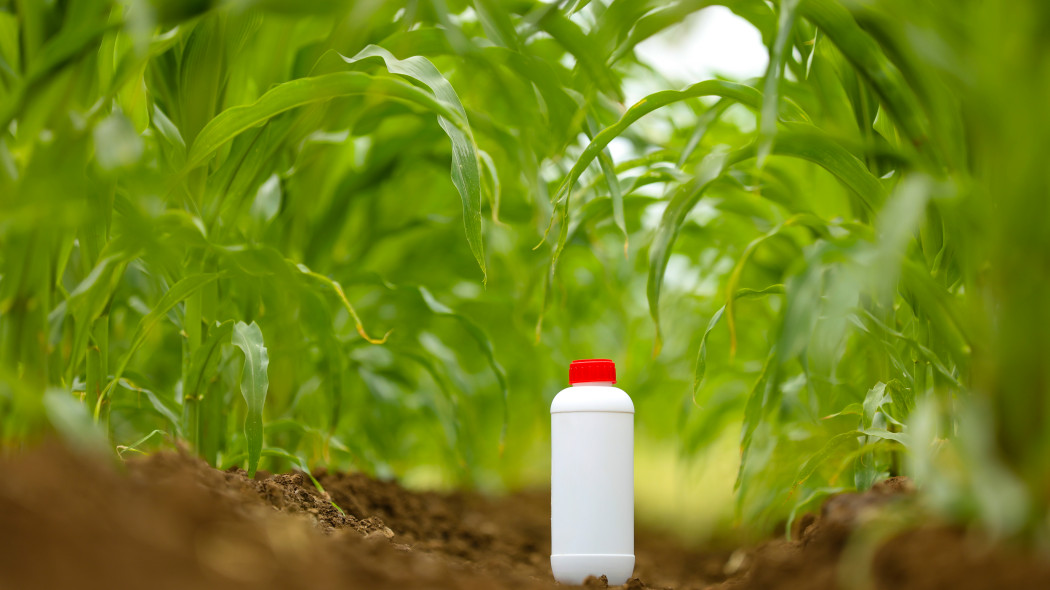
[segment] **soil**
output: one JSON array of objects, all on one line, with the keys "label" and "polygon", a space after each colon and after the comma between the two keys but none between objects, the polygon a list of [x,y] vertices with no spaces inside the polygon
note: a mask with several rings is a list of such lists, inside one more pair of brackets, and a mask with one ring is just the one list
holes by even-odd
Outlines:
[{"label": "soil", "polygon": [[[243,470],[218,471],[185,454],[167,452],[111,465],[51,445],[0,459],[0,589],[68,588],[251,589],[255,590],[308,588],[557,589],[549,570],[549,504],[545,492],[524,492],[497,499],[466,492],[447,494],[407,491],[393,482],[377,481],[358,474],[315,473],[327,493],[319,492],[305,474],[293,473],[249,479]],[[688,549],[667,536],[639,528],[636,539],[637,575],[625,587],[631,589],[828,589],[849,587],[850,573],[869,568],[872,589],[1050,588],[1050,563],[1020,549],[992,545],[961,530],[934,524],[893,529],[866,544],[856,541],[858,526],[887,513],[907,512],[910,482],[893,478],[865,493],[836,496],[819,513],[798,520],[791,540],[777,539],[746,549]],[[605,580],[591,578],[585,587],[605,587]]]}]

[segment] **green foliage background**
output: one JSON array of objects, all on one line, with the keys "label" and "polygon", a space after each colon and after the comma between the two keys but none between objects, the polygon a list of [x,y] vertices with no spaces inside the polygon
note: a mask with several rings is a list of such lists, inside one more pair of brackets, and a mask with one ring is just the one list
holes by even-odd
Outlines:
[{"label": "green foliage background", "polygon": [[[427,468],[456,485],[494,487],[535,482],[546,471],[547,407],[572,358],[613,357],[638,408],[640,435],[700,456],[727,426],[742,433],[736,503],[743,522],[764,530],[839,489],[865,488],[889,473],[916,476],[935,507],[1006,533],[1041,530],[1047,524],[1050,394],[1050,252],[1045,97],[1050,95],[1049,7],[1039,2],[998,3],[885,0],[473,2],[346,3],[324,1],[8,0],[0,8],[0,439],[14,448],[51,430],[127,453],[183,441],[214,465],[280,468],[323,464],[387,476]],[[757,28],[769,49],[770,68],[761,80],[664,81],[634,55],[636,44],[710,5],[724,5]],[[623,89],[634,82],[664,88],[629,106]],[[614,162],[613,140],[632,156]]]}]

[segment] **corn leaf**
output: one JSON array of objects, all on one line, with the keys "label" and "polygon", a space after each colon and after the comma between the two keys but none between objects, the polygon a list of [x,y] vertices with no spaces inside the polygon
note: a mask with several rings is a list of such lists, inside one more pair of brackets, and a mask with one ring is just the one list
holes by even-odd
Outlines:
[{"label": "corn leaf", "polygon": [[758,166],[761,167],[771,152],[775,134],[776,134],[780,83],[785,63],[785,54],[790,51],[792,35],[798,8],[799,0],[782,0],[780,4],[776,38],[770,52],[770,58],[763,85],[763,100],[759,118],[759,141],[757,151]]},{"label": "corn leaf", "polygon": [[247,470],[250,477],[254,477],[260,460],[263,446],[263,410],[268,388],[268,379],[267,372],[269,361],[261,330],[255,322],[248,324],[239,321],[233,326],[232,343],[243,352],[245,359],[241,374],[240,388],[247,405],[247,412],[244,424],[244,432],[247,449]]},{"label": "corn leaf", "polygon": [[202,164],[220,147],[241,133],[281,113],[293,108],[342,96],[359,95],[379,96],[412,104],[435,113],[452,122],[456,128],[466,128],[466,120],[452,106],[437,99],[431,94],[403,81],[389,77],[376,77],[360,72],[336,72],[282,83],[265,93],[254,103],[227,109],[208,122],[197,136],[189,150],[185,167],[187,171]]},{"label": "corn leaf", "polygon": [[465,316],[456,312],[436,299],[425,287],[410,287],[418,292],[429,310],[435,314],[454,318],[463,326],[478,345],[485,357],[487,362],[495,375],[501,391],[503,406],[503,421],[499,443],[500,453],[503,452],[509,420],[509,389],[506,372],[496,358],[494,349],[491,340],[482,328]]},{"label": "corn leaf", "polygon": [[870,34],[864,31],[845,7],[837,0],[803,0],[800,7],[802,14],[816,25],[835,44],[854,67],[871,85],[913,145],[922,146],[928,143],[927,121],[917,99],[899,71],[885,55]]},{"label": "corn leaf", "polygon": [[856,444],[862,433],[858,431],[849,431],[833,436],[815,453],[811,455],[796,473],[792,487],[793,490],[804,484],[819,468],[844,447],[852,443]]},{"label": "corn leaf", "polygon": [[183,429],[193,445],[210,464],[215,464],[218,450],[217,439],[204,437],[206,432],[214,432],[218,425],[207,423],[215,413],[207,411],[204,406],[222,405],[221,392],[208,392],[208,381],[215,373],[223,345],[230,343],[234,326],[232,319],[210,327],[207,336],[192,353],[186,381],[183,385],[184,407],[184,420]]},{"label": "corn leaf", "polygon": [[418,56],[400,60],[381,47],[370,45],[351,58],[342,58],[352,64],[371,58],[380,58],[391,73],[405,76],[428,87],[439,104],[455,112],[455,117],[439,116],[439,124],[451,140],[453,156],[451,171],[452,180],[461,197],[465,231],[472,252],[487,281],[487,275],[481,229],[481,189],[480,168],[477,147],[467,121],[467,115],[457,95],[451,85],[430,61]]},{"label": "corn leaf", "polygon": [[[701,388],[706,372],[707,340],[709,335],[721,320],[726,310],[726,306],[724,304],[710,319],[701,339],[694,371],[693,390],[693,397],[694,403]],[[784,294],[784,285],[779,284],[770,286],[760,290],[744,289],[737,290],[733,298],[735,299],[760,297],[771,294]]]},{"label": "corn leaf", "polygon": [[[149,333],[173,307],[207,285],[219,279],[222,273],[203,273],[189,276],[174,284],[165,293],[157,304],[139,323],[131,340],[131,344],[103,392],[103,396],[116,385],[137,349],[141,346]],[[100,409],[96,407],[95,412],[96,420]]]},{"label": "corn leaf", "polygon": [[659,298],[664,275],[674,242],[687,215],[695,206],[706,189],[721,176],[725,168],[728,155],[723,152],[716,152],[707,156],[701,163],[694,179],[679,189],[673,197],[665,210],[649,250],[649,268],[647,284],[647,293],[650,315],[656,329],[656,338],[654,354],[658,354],[662,345],[659,311]]}]

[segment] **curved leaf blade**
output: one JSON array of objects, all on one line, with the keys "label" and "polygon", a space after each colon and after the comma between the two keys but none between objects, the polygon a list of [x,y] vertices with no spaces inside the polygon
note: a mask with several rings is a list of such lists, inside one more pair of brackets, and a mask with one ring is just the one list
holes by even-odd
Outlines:
[{"label": "curved leaf blade", "polygon": [[770,58],[763,85],[763,102],[760,110],[759,125],[758,166],[762,166],[771,151],[776,130],[779,96],[779,87],[785,63],[785,54],[788,50],[798,10],[799,0],[784,0],[780,3],[776,38],[770,50]]},{"label": "curved leaf blade", "polygon": [[671,249],[688,214],[695,206],[706,189],[721,176],[725,169],[727,161],[727,154],[723,152],[715,152],[704,158],[694,179],[680,189],[674,196],[664,213],[649,250],[649,267],[647,285],[647,295],[650,314],[656,329],[656,337],[654,356],[659,353],[662,346],[662,337],[659,314],[659,298],[664,275],[671,253]]},{"label": "curved leaf blade", "polygon": [[241,375],[240,389],[247,405],[247,412],[244,425],[244,431],[248,452],[248,477],[254,477],[260,460],[263,446],[263,410],[268,388],[268,379],[267,372],[269,361],[261,330],[255,322],[248,324],[239,321],[233,326],[232,343],[243,352],[245,359]]},{"label": "curved leaf blade", "polygon": [[[439,114],[439,124],[451,140],[453,156],[451,178],[461,197],[465,230],[469,246],[487,281],[487,274],[481,230],[481,182],[478,149],[467,122],[467,115],[453,87],[431,62],[424,57],[416,56],[400,60],[388,51],[375,45],[369,45],[352,58],[342,57],[346,62],[352,64],[371,58],[378,58],[382,60],[389,72],[408,77],[427,86],[440,103],[449,107],[457,114],[452,120]],[[456,119],[463,123],[455,124]]]},{"label": "curved leaf blade", "polygon": [[432,313],[457,319],[479,346],[485,356],[486,360],[496,377],[501,391],[503,404],[503,419],[499,447],[501,455],[504,448],[509,420],[509,389],[506,371],[496,359],[492,342],[484,330],[469,318],[455,311],[439,301],[423,286],[410,287],[419,293],[425,304]]},{"label": "curved leaf blade", "polygon": [[99,399],[99,404],[95,409],[95,416],[98,420],[102,400],[113,388],[119,381],[134,354],[143,343],[146,336],[174,306],[207,285],[223,276],[223,273],[204,273],[187,277],[174,284],[164,295],[158,303],[139,323],[131,344]]},{"label": "curved leaf blade", "polygon": [[872,36],[862,29],[846,7],[836,0],[804,0],[800,7],[802,14],[828,36],[861,76],[867,80],[914,146],[921,148],[928,143],[928,122],[916,96],[904,79],[900,71],[886,56]]},{"label": "curved leaf blade", "polygon": [[281,113],[300,106],[349,95],[367,95],[380,96],[419,106],[453,122],[458,127],[466,126],[465,120],[452,106],[437,99],[432,95],[404,81],[390,77],[378,77],[359,72],[336,72],[282,83],[269,90],[253,103],[227,109],[208,122],[194,140],[188,154],[184,171],[188,171],[202,164],[220,147],[241,133]]}]

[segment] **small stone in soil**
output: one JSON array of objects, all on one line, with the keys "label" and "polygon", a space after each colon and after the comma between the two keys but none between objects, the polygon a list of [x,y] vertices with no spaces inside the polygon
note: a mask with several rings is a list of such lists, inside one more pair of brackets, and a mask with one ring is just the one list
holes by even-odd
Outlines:
[{"label": "small stone in soil", "polygon": [[588,587],[608,588],[608,580],[606,574],[598,577],[591,575],[586,578],[583,583],[583,586]]}]

